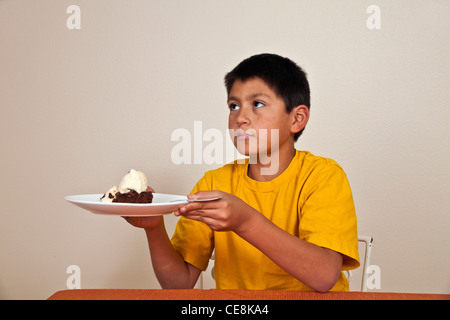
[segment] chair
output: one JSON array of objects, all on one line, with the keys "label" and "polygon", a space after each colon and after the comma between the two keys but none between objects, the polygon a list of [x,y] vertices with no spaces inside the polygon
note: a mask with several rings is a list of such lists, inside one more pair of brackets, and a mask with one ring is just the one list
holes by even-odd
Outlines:
[{"label": "chair", "polygon": [[[362,271],[361,288],[361,292],[367,292],[368,267],[369,268],[370,266],[370,262],[371,258],[372,250],[373,237],[369,236],[358,235],[358,241],[359,243],[363,243],[365,247],[364,254],[364,258],[361,262]],[[343,271],[347,276],[349,282],[351,281],[352,275],[352,271],[350,270]]]},{"label": "chair", "polygon": [[[358,235],[358,242],[363,243],[365,247],[364,254],[364,258],[361,263],[362,271],[361,292],[367,292],[368,269],[370,266],[370,262],[371,258],[372,250],[373,237],[370,236]],[[352,277],[352,272],[353,271],[349,270],[343,271],[347,276],[349,283]],[[215,252],[213,251],[212,255],[211,260],[215,261]],[[214,280],[214,266],[211,270],[211,275]]]}]

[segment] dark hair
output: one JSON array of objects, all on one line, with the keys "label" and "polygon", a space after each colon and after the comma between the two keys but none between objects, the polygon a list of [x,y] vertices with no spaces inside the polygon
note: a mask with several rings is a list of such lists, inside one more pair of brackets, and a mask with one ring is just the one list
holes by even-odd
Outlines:
[{"label": "dark hair", "polygon": [[[294,108],[299,105],[305,105],[310,109],[310,90],[308,81],[305,72],[295,63],[289,59],[278,55],[265,53],[263,54],[255,55],[244,60],[240,63],[230,72],[225,77],[225,84],[228,96],[235,80],[246,81],[253,78],[261,78],[277,95],[283,99],[288,114]],[[301,135],[304,129],[294,135],[294,142]]]}]

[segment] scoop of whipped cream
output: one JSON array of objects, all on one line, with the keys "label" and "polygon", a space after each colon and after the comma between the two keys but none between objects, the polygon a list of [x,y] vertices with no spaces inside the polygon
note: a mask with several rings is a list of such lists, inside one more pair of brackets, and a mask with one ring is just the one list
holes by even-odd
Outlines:
[{"label": "scoop of whipped cream", "polygon": [[102,202],[109,203],[113,202],[114,199],[117,192],[119,192],[119,190],[117,186],[113,186],[107,191],[101,199]]},{"label": "scoop of whipped cream", "polygon": [[119,185],[119,192],[122,193],[127,193],[133,190],[139,193],[146,190],[147,188],[147,179],[144,173],[143,172],[132,169],[122,178],[122,179]]},{"label": "scoop of whipped cream", "polygon": [[117,192],[123,193],[127,193],[133,190],[139,193],[146,191],[148,182],[146,177],[144,173],[135,169],[131,169],[127,174],[123,176],[118,187],[114,186],[109,189],[101,199],[102,202],[112,202],[114,199]]}]

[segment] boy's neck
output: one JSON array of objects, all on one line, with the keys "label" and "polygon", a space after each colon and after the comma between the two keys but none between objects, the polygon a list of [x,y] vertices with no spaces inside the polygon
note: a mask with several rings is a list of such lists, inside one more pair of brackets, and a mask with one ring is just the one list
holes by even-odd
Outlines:
[{"label": "boy's neck", "polygon": [[[283,173],[287,169],[290,164],[296,153],[295,147],[291,149],[286,151],[287,152],[282,152],[278,151],[278,157],[272,153],[271,158],[271,162],[268,164],[263,164],[259,161],[254,164],[249,164],[248,171],[248,176],[252,179],[258,181],[270,181],[274,179]],[[272,174],[264,174],[263,170],[273,166],[274,166],[279,169]]]}]

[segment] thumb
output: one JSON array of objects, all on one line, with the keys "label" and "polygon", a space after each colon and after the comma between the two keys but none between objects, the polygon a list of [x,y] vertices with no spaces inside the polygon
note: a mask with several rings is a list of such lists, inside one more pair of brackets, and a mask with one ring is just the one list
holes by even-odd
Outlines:
[{"label": "thumb", "polygon": [[218,190],[212,190],[210,191],[200,191],[193,194],[191,194],[187,196],[190,200],[206,198],[213,198],[218,197],[223,195],[223,192],[222,192]]}]

